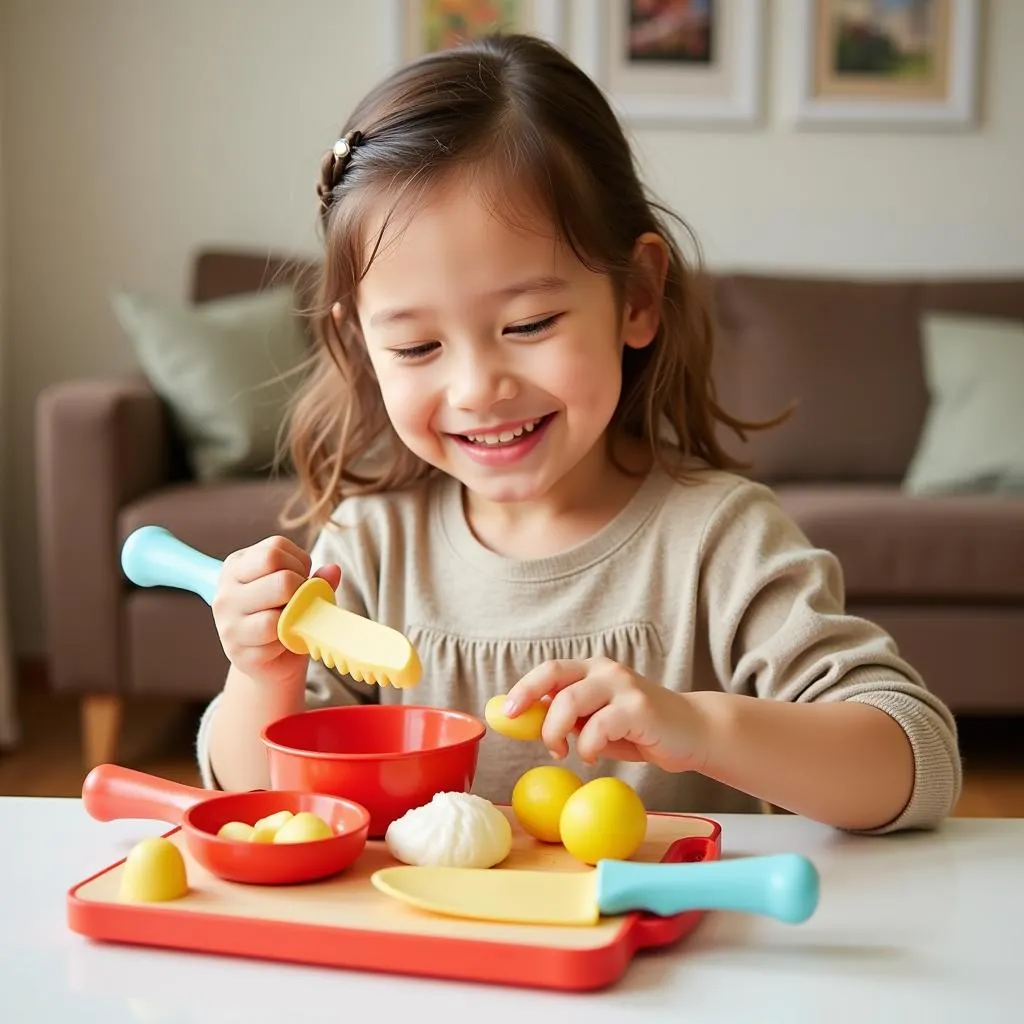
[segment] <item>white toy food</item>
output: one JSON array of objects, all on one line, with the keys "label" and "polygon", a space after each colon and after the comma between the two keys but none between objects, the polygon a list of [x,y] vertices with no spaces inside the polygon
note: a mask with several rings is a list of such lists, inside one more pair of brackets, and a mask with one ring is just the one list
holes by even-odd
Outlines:
[{"label": "white toy food", "polygon": [[460,867],[489,868],[501,862],[511,852],[512,830],[508,818],[490,801],[477,795],[461,792],[443,792],[435,795],[429,803],[410,810],[390,824],[385,834],[385,845],[395,858],[409,865],[439,865]]}]

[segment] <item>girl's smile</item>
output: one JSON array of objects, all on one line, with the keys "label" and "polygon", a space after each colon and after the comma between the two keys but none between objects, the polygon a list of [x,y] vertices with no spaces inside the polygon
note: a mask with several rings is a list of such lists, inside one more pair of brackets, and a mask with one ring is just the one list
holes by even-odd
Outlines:
[{"label": "girl's smile", "polygon": [[540,444],[556,414],[551,413],[541,417],[515,423],[506,423],[499,426],[448,435],[451,440],[457,444],[465,455],[479,464],[487,466],[505,466],[524,458],[535,450]]}]

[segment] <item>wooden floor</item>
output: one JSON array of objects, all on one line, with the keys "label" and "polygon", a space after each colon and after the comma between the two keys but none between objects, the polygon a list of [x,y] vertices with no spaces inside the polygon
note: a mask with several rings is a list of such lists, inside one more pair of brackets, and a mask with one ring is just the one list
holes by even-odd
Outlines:
[{"label": "wooden floor", "polygon": [[[83,777],[77,699],[50,693],[37,666],[23,669],[18,698],[23,737],[18,749],[0,753],[0,795],[79,796]],[[1024,717],[985,719],[960,719],[965,778],[964,792],[954,814],[971,817],[1024,817]],[[120,762],[153,774],[192,785],[200,784],[193,753],[200,706],[187,706],[167,700],[140,699],[127,704]]]}]

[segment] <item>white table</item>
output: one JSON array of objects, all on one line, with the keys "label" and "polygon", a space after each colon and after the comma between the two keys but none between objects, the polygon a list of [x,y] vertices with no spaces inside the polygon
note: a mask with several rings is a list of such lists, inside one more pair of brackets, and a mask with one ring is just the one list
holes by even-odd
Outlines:
[{"label": "white table", "polygon": [[70,931],[65,924],[65,892],[70,886],[121,857],[142,837],[167,831],[167,825],[136,821],[100,823],[89,818],[76,799],[0,798],[0,858],[5,884],[0,906],[0,1020],[25,1024],[40,1021],[253,1024],[332,1020],[365,1024],[416,1024],[458,1008],[485,1024],[526,1024],[530,1021],[633,1024],[646,1021],[840,1024],[865,1021],[994,1024],[1024,1021],[1024,820],[951,820],[941,832],[880,838],[850,837],[795,817],[721,816],[724,853],[741,855],[797,850],[813,858],[822,876],[822,894],[817,914],[800,927],[734,914],[710,913],[692,936],[668,952],[641,955],[615,987],[589,994],[560,993],[438,981],[97,943]]}]

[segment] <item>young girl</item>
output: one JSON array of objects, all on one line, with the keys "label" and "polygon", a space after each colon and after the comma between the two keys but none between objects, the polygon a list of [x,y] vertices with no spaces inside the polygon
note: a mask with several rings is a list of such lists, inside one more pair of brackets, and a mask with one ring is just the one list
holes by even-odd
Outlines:
[{"label": "young girl", "polygon": [[[510,35],[427,56],[397,71],[363,101],[322,163],[318,192],[325,247],[314,367],[291,423],[291,454],[299,477],[302,514],[290,521],[319,531],[311,555],[279,536],[229,555],[212,609],[231,670],[199,729],[199,757],[206,785],[238,790],[269,785],[259,728],[278,716],[335,702],[426,703],[481,715],[488,697],[507,692],[510,715],[550,698],[541,746],[487,732],[473,791],[504,803],[520,773],[552,756],[587,778],[614,773],[635,787],[649,810],[716,812],[758,810],[761,800],[848,830],[876,832],[937,825],[955,804],[961,780],[954,721],[880,628],[845,613],[841,568],[830,553],[812,547],[765,487],[741,476],[716,439],[716,428],[746,429],[717,406],[711,385],[712,327],[696,269],[687,264],[657,206],[646,197],[621,128],[595,85],[554,48],[528,37]],[[405,690],[359,683],[285,650],[275,638],[279,611],[312,569],[336,588],[342,605],[406,633],[425,667],[421,683]]]}]

